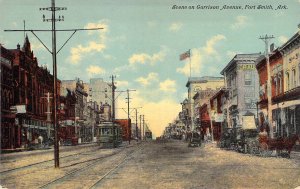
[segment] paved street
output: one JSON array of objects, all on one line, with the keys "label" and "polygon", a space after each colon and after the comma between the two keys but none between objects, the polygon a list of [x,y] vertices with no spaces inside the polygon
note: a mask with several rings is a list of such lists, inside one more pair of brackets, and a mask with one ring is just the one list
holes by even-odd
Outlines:
[{"label": "paved street", "polygon": [[[13,188],[165,188],[223,188],[295,188],[300,185],[300,160],[298,156],[293,153],[291,159],[281,158],[266,158],[247,155],[220,149],[215,147],[215,144],[207,144],[199,148],[189,148],[185,142],[171,140],[173,141],[158,141],[126,144],[119,148],[115,149],[98,149],[98,147],[93,145],[75,150],[67,153],[62,152],[64,158],[61,158],[61,169],[53,169],[53,161],[50,161],[35,165],[30,166],[27,165],[52,158],[52,151],[42,153],[39,159],[37,153],[33,151],[32,160],[20,161],[8,161],[9,158],[5,157],[1,160],[1,183],[2,187]],[[22,168],[9,171],[7,167],[15,168],[25,166],[27,166]],[[28,158],[30,154],[26,154],[26,158],[18,155],[19,160]],[[12,154],[9,154],[10,158],[16,157]]]}]

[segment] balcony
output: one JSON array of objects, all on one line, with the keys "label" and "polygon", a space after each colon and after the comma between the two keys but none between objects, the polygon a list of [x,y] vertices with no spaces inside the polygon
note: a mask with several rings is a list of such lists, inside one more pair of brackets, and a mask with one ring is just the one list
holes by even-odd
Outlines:
[{"label": "balcony", "polygon": [[300,98],[300,86],[297,87],[285,92],[286,93],[281,94],[277,96],[273,97],[272,102],[275,103],[279,103],[283,101],[288,101],[298,99]]}]

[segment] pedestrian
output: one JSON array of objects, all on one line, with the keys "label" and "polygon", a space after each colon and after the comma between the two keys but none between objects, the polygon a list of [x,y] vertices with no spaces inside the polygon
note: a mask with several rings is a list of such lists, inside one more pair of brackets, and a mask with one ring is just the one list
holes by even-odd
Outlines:
[{"label": "pedestrian", "polygon": [[41,147],[42,147],[43,143],[43,136],[41,135],[39,135],[38,140]]}]

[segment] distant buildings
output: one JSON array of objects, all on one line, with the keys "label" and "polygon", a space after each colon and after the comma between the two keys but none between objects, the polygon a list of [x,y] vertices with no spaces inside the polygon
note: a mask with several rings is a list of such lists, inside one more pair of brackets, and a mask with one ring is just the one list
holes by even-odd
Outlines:
[{"label": "distant buildings", "polygon": [[212,90],[216,90],[222,88],[224,85],[224,81],[223,77],[221,77],[204,76],[204,77],[190,77],[186,85],[188,89],[188,97],[187,102],[184,102],[185,106],[185,107],[189,107],[186,110],[188,118],[186,125],[193,129],[195,128],[195,123],[197,123],[197,118],[199,121],[199,111],[198,111],[201,105],[207,100],[209,96],[213,94]]},{"label": "distant buildings", "polygon": [[[187,131],[191,128],[199,127],[203,135],[209,134],[213,133],[213,138],[218,141],[222,133],[227,128],[231,128],[235,133],[235,130],[253,128],[261,131],[266,130],[270,137],[288,137],[294,134],[300,135],[300,42],[300,33],[298,32],[280,47],[276,49],[271,48],[271,53],[268,54],[269,58],[271,82],[270,88],[271,102],[268,102],[268,73],[266,61],[266,56],[259,53],[247,54],[238,54],[224,67],[221,73],[225,78],[219,77],[194,77],[189,79],[186,85],[188,88],[188,98],[181,103],[182,109],[179,115],[179,121],[175,123],[177,129],[182,122],[188,128],[182,127]],[[166,132],[171,127],[167,127]]]}]

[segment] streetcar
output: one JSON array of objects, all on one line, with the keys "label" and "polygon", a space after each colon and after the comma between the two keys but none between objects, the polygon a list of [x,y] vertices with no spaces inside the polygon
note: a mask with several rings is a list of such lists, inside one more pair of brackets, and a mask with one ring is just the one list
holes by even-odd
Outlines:
[{"label": "streetcar", "polygon": [[98,139],[98,143],[101,148],[115,148],[119,146],[122,142],[122,129],[120,125],[116,123],[110,122],[103,122],[105,123],[100,123],[96,128],[96,135]]}]

